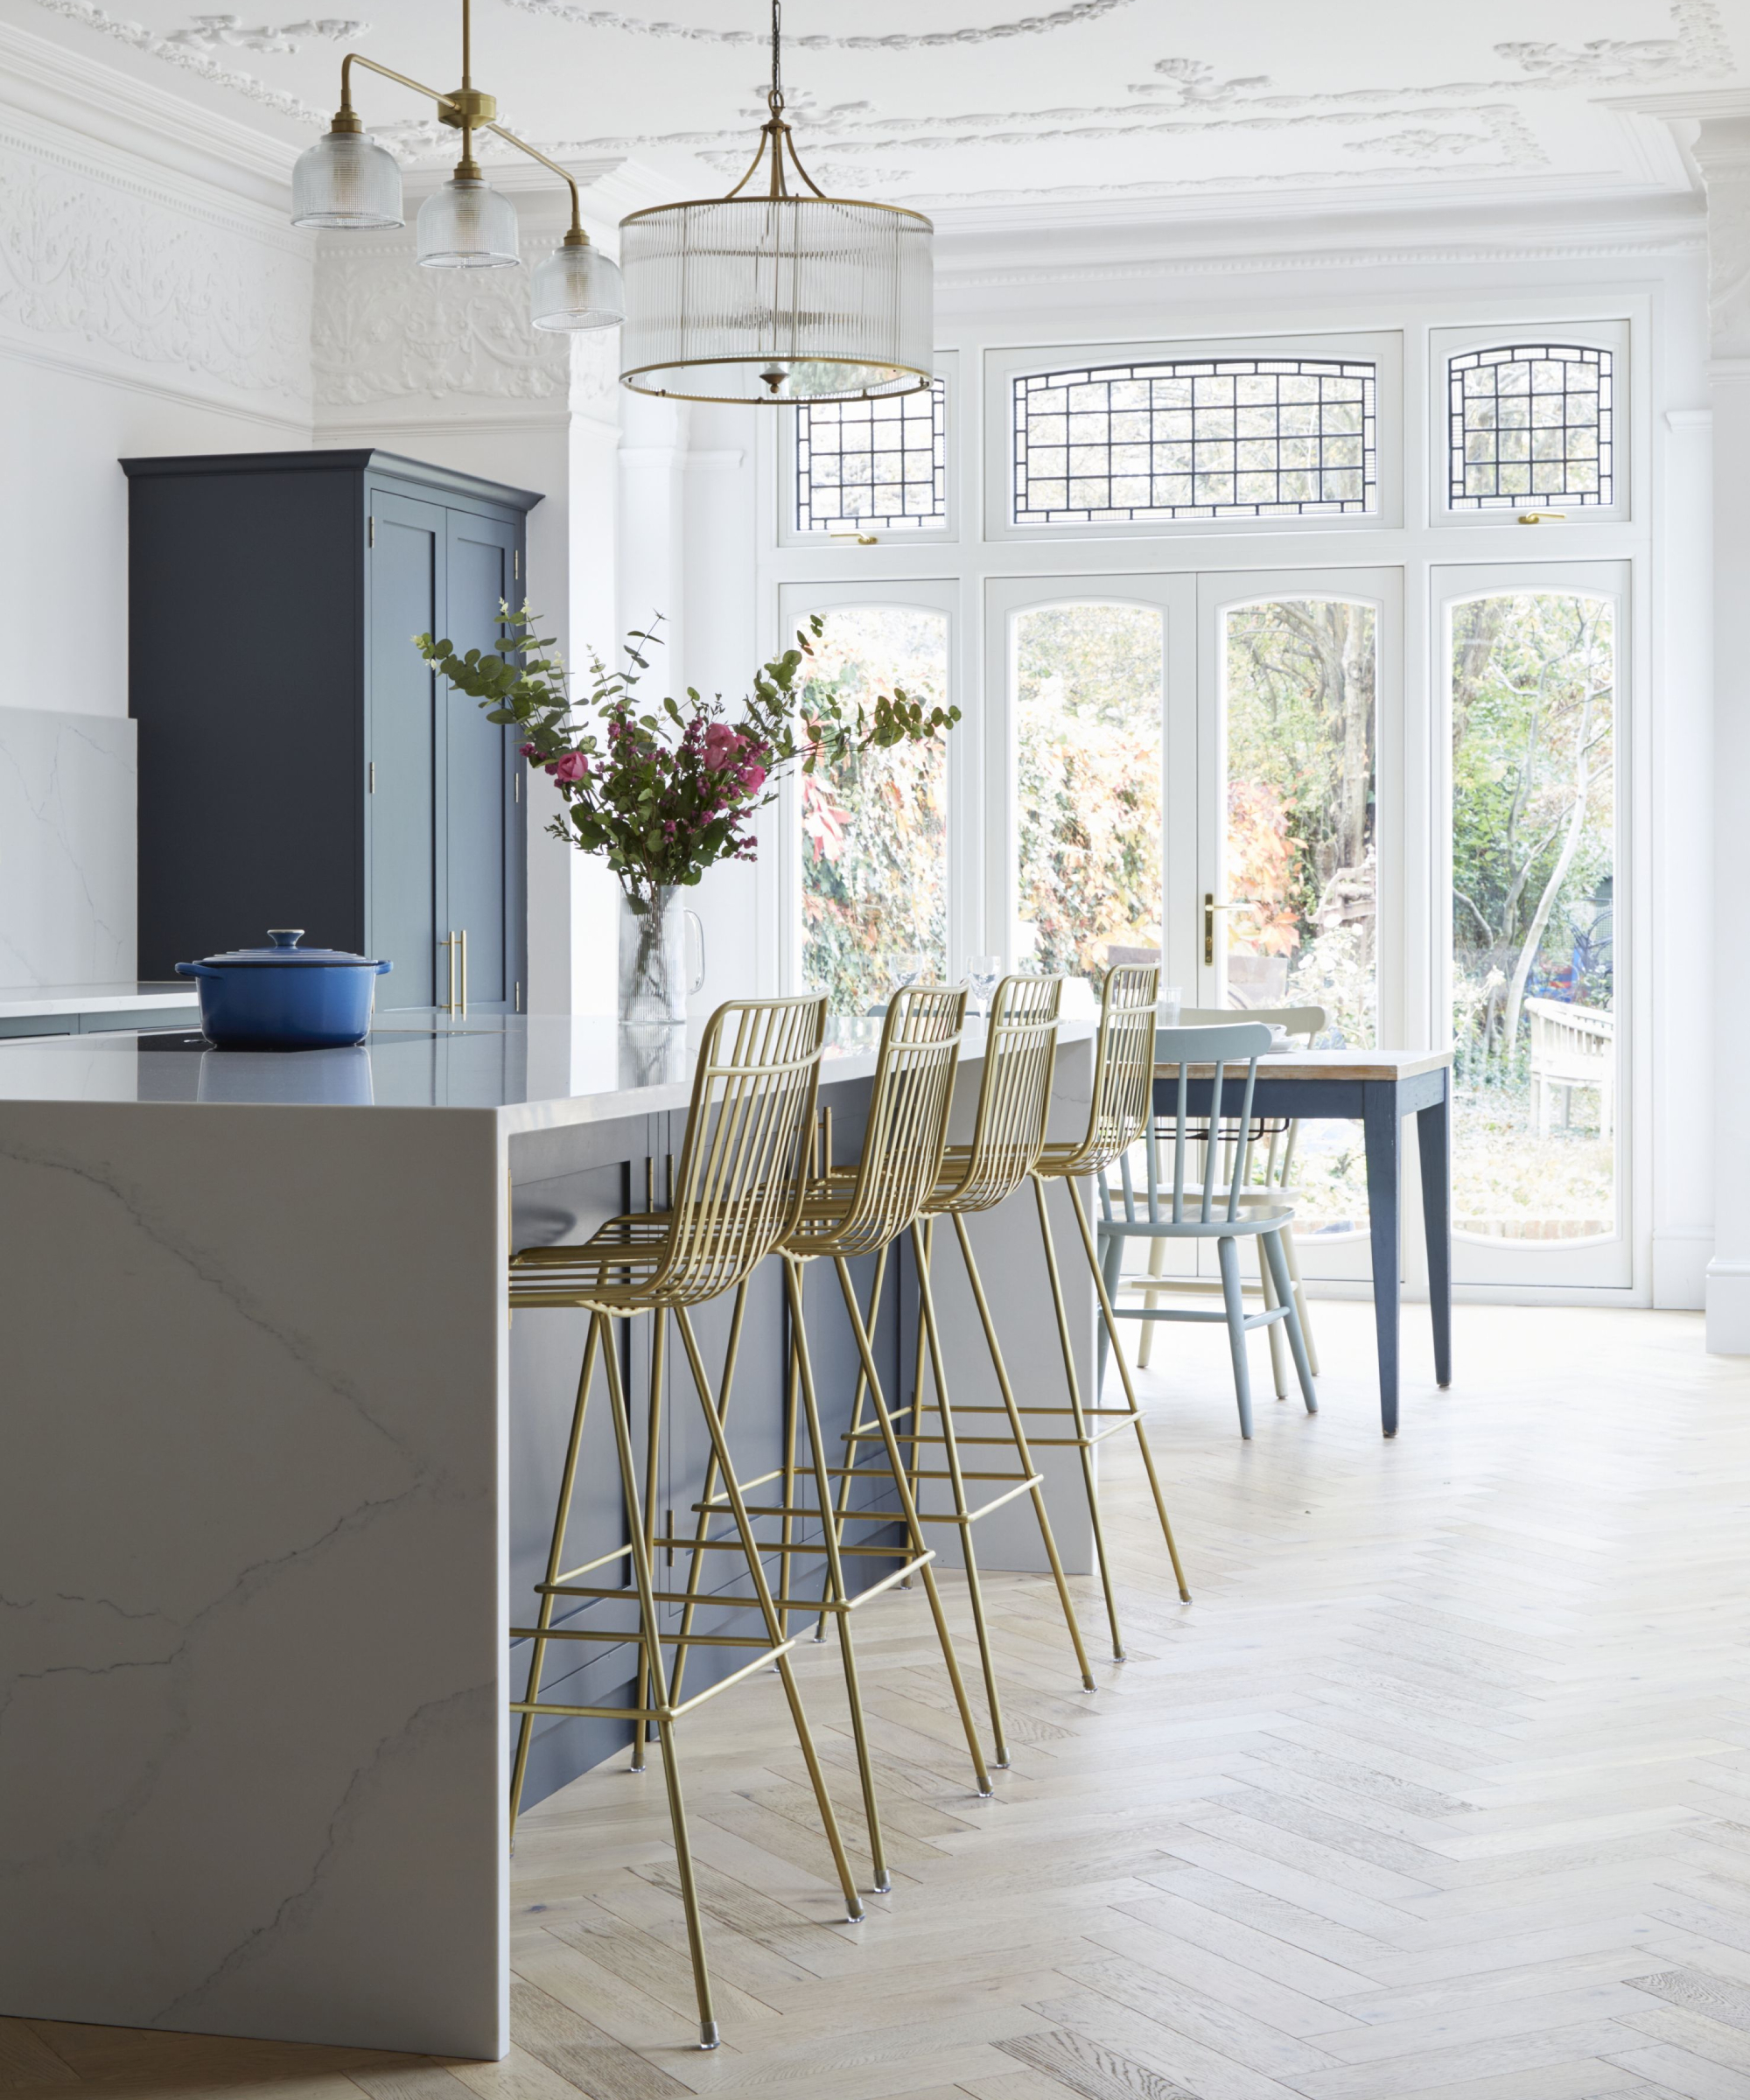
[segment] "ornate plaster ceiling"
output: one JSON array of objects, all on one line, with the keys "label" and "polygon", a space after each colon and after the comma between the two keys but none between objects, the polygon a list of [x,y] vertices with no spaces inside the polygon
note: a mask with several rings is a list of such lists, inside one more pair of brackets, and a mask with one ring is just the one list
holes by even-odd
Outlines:
[{"label": "ornate plaster ceiling", "polygon": [[[943,211],[1063,206],[1256,211],[1262,201],[1634,193],[1686,186],[1684,166],[1660,128],[1615,106],[1639,94],[1750,86],[1750,0],[1480,0],[1438,9],[1424,0],[787,0],[787,83],[803,157],[823,188]],[[500,94],[504,121],[559,158],[699,164],[725,188],[746,164],[763,107],[766,0],[475,0],[475,80]],[[0,0],[0,18],[251,125],[290,150],[321,130],[335,103],[340,56],[351,47],[441,88],[456,84],[459,0],[354,0],[355,17],[192,11],[174,0]],[[403,89],[361,75],[360,102],[368,126],[411,164],[440,164],[454,142]]]}]

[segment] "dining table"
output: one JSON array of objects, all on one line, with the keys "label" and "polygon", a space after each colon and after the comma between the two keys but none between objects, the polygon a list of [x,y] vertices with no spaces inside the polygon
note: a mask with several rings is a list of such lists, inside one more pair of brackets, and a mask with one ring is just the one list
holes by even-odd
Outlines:
[{"label": "dining table", "polygon": [[[1402,1123],[1409,1114],[1416,1117],[1436,1380],[1442,1390],[1451,1385],[1451,1052],[1391,1052],[1370,1050],[1289,1048],[1259,1056],[1252,1108],[1254,1118],[1359,1121],[1363,1126],[1382,1431],[1386,1438],[1396,1436],[1399,1418],[1400,1367]],[[1215,1068],[1207,1063],[1190,1067],[1186,1108],[1199,1116],[1211,1114]],[[1243,1106],[1248,1068],[1242,1061],[1223,1068],[1220,1114],[1237,1117]],[[1156,1063],[1153,1102],[1157,1114],[1172,1115],[1176,1108],[1180,1067]]]}]

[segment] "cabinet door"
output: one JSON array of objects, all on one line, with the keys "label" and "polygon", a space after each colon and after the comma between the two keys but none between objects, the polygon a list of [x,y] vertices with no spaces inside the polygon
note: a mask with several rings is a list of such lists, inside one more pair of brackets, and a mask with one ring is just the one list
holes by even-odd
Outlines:
[{"label": "cabinet door", "polygon": [[[440,700],[441,744],[438,800],[444,816],[440,842],[439,879],[444,931],[466,931],[469,1001],[476,1007],[509,1009],[521,1004],[522,858],[513,746],[507,732],[488,721],[479,702],[445,686]],[[500,602],[520,602],[520,527],[511,520],[451,509],[448,513],[446,633],[458,649],[496,650],[503,639],[499,623]]]},{"label": "cabinet door", "polygon": [[446,511],[443,507],[373,490],[368,564],[368,835],[367,947],[372,956],[389,959],[394,970],[379,983],[378,1003],[386,1007],[430,1006],[434,1004],[441,897],[437,886],[438,805],[437,680],[412,645],[414,634],[440,629],[447,550]]}]

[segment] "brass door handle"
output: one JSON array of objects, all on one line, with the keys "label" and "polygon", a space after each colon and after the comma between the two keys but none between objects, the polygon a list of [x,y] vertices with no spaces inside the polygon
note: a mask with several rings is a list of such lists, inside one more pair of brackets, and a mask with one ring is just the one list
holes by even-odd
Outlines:
[{"label": "brass door handle", "polygon": [[1205,894],[1203,904],[1204,962],[1213,967],[1214,960],[1214,925],[1216,914],[1237,908],[1267,909],[1262,900],[1242,899],[1217,901],[1212,892]]},{"label": "brass door handle", "polygon": [[438,947],[445,953],[447,999],[438,1004],[438,1012],[466,1015],[468,998],[467,942],[466,928],[451,933],[438,941]]}]

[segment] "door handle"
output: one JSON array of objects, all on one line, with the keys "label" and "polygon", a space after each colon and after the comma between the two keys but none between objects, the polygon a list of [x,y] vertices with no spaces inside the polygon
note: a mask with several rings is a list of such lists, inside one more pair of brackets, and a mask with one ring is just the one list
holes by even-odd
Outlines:
[{"label": "door handle", "polygon": [[467,935],[465,928],[451,933],[438,942],[438,948],[445,953],[447,999],[438,1004],[438,1011],[454,1014],[466,1015],[468,1000]]},{"label": "door handle", "polygon": [[1214,928],[1216,914],[1237,908],[1267,909],[1263,900],[1242,899],[1217,901],[1213,892],[1207,892],[1203,900],[1204,964],[1213,966],[1214,960]]}]

